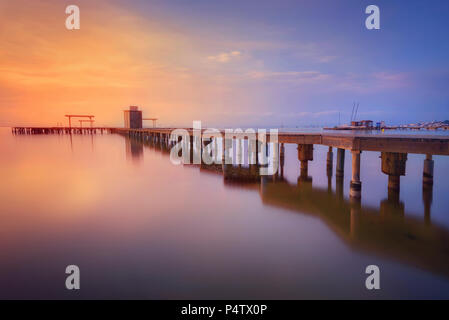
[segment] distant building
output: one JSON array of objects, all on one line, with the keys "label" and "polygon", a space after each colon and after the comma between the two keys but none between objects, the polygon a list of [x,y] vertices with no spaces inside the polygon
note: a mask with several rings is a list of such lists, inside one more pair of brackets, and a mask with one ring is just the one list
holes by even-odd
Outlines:
[{"label": "distant building", "polygon": [[363,120],[359,121],[351,121],[351,126],[357,127],[372,128],[373,128],[373,121],[371,120]]},{"label": "distant building", "polygon": [[131,128],[135,129],[142,128],[142,111],[138,110],[138,106],[130,106],[129,109],[124,111],[124,120],[125,128]]},{"label": "distant building", "polygon": [[386,127],[385,122],[386,121],[379,121],[381,122],[376,122],[376,129],[380,130],[381,129]]}]

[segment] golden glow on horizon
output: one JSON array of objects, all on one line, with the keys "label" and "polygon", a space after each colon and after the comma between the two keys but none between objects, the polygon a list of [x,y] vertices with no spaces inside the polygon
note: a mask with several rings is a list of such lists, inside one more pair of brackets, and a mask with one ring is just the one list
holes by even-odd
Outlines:
[{"label": "golden glow on horizon", "polygon": [[0,107],[0,125],[54,125],[59,122],[66,125],[65,113],[95,113],[98,125],[122,125],[122,110],[129,105],[140,105],[147,116],[159,117],[162,124],[188,124],[194,119],[204,119],[204,112],[209,108],[216,108],[223,94],[236,96],[238,92],[231,90],[225,78],[217,76],[207,68],[211,63],[209,54],[198,52],[197,39],[188,38],[181,33],[166,31],[154,21],[149,22],[120,8],[110,5],[106,2],[84,3],[81,7],[81,29],[70,31],[65,28],[64,4],[55,2],[30,3],[21,0],[4,4],[0,16],[1,43],[0,54],[0,84],[1,88]]}]

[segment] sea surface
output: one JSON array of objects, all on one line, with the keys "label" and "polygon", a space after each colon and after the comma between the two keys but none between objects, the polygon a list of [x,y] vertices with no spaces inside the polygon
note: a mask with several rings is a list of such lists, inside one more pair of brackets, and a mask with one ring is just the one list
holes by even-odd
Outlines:
[{"label": "sea surface", "polygon": [[[83,135],[12,135],[9,128],[0,128],[0,298],[121,299],[272,299],[348,298],[361,299],[449,298],[449,157],[435,156],[435,177],[433,189],[422,188],[423,155],[408,155],[406,176],[401,178],[401,194],[388,194],[387,185],[388,177],[381,172],[380,153],[364,151],[361,156],[362,199],[360,203],[349,200],[351,155],[346,151],[344,180],[338,182],[335,177],[336,153],[334,149],[334,173],[329,177],[326,168],[327,147],[315,145],[314,160],[310,162],[308,176],[299,178],[300,168],[295,145],[286,145],[284,176],[267,177],[254,181],[225,178],[220,168],[195,165],[175,165],[171,163],[168,149],[161,145],[109,134]],[[67,265],[77,265],[80,269],[81,289],[69,291],[65,286]],[[365,268],[374,264],[380,269],[380,290],[367,290]]]}]

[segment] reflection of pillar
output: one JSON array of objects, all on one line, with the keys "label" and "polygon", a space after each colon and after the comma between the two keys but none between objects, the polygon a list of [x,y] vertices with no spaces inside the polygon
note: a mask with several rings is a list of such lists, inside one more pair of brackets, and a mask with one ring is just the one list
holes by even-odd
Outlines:
[{"label": "reflection of pillar", "polygon": [[423,174],[423,185],[431,186],[433,185],[434,167],[434,162],[432,159],[432,155],[427,153],[426,158],[424,161]]},{"label": "reflection of pillar", "polygon": [[361,151],[353,150],[352,153],[352,178],[350,184],[350,197],[357,198],[361,198],[361,191],[360,170],[360,157]]},{"label": "reflection of pillar", "polygon": [[402,153],[382,152],[381,156],[382,162],[382,172],[389,175],[388,185],[388,189],[394,190],[399,194],[400,186],[400,176],[405,175],[406,167],[407,153]]},{"label": "reflection of pillar", "polygon": [[336,176],[339,177],[343,177],[344,175],[344,170],[345,154],[345,150],[343,149],[338,148],[337,151],[337,155],[336,172]]},{"label": "reflection of pillar", "polygon": [[427,225],[431,225],[431,208],[433,197],[433,187],[434,165],[434,161],[431,154],[427,154],[424,161],[423,174],[423,192],[424,214],[424,219]]},{"label": "reflection of pillar", "polygon": [[311,176],[301,175],[300,175],[297,180],[297,186],[303,189],[310,189],[312,186],[313,179]]},{"label": "reflection of pillar", "polygon": [[300,172],[300,176],[307,177],[308,175],[308,160],[312,161],[313,159],[313,145],[311,144],[298,144],[298,160],[300,160],[301,165]]},{"label": "reflection of pillar", "polygon": [[132,160],[136,163],[143,158],[144,148],[143,144],[138,141],[134,140],[135,139],[126,138],[125,140],[126,156],[127,160]]},{"label": "reflection of pillar", "polygon": [[283,179],[284,175],[284,171],[285,155],[285,150],[284,143],[281,143],[280,148],[280,157],[279,155],[280,161],[280,175]]},{"label": "reflection of pillar", "polygon": [[381,217],[392,216],[396,216],[403,217],[405,214],[405,208],[404,203],[400,201],[399,192],[399,190],[395,189],[388,189],[388,198],[382,201],[381,200],[380,209],[380,213]]},{"label": "reflection of pillar", "polygon": [[344,181],[343,177],[338,177],[337,175],[336,180],[336,194],[338,199],[343,199],[343,189]]},{"label": "reflection of pillar", "polygon": [[360,218],[361,212],[361,203],[360,198],[351,197],[350,202],[350,236],[352,239],[356,239],[358,237],[359,233]]},{"label": "reflection of pillar", "polygon": [[431,209],[433,197],[433,190],[432,186],[426,185],[424,185],[423,189],[423,193],[422,198],[423,196],[424,210],[424,220],[429,226],[431,223]]}]

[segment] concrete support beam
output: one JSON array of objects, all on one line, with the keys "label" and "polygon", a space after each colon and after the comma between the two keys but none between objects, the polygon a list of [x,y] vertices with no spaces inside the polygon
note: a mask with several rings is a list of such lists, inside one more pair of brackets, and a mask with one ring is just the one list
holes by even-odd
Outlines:
[{"label": "concrete support beam", "polygon": [[313,161],[313,145],[311,144],[298,144],[298,149],[297,147],[298,153],[298,160],[300,160],[301,166],[301,176],[307,177],[308,175],[308,161]]},{"label": "concrete support beam", "polygon": [[350,185],[350,197],[355,198],[361,198],[361,191],[360,170],[360,159],[361,151],[352,151],[352,177]]},{"label": "concrete support beam", "polygon": [[389,189],[399,192],[400,188],[400,176],[405,175],[406,171],[407,154],[403,153],[382,152],[381,156],[382,162],[382,172],[389,175],[388,186]]}]

